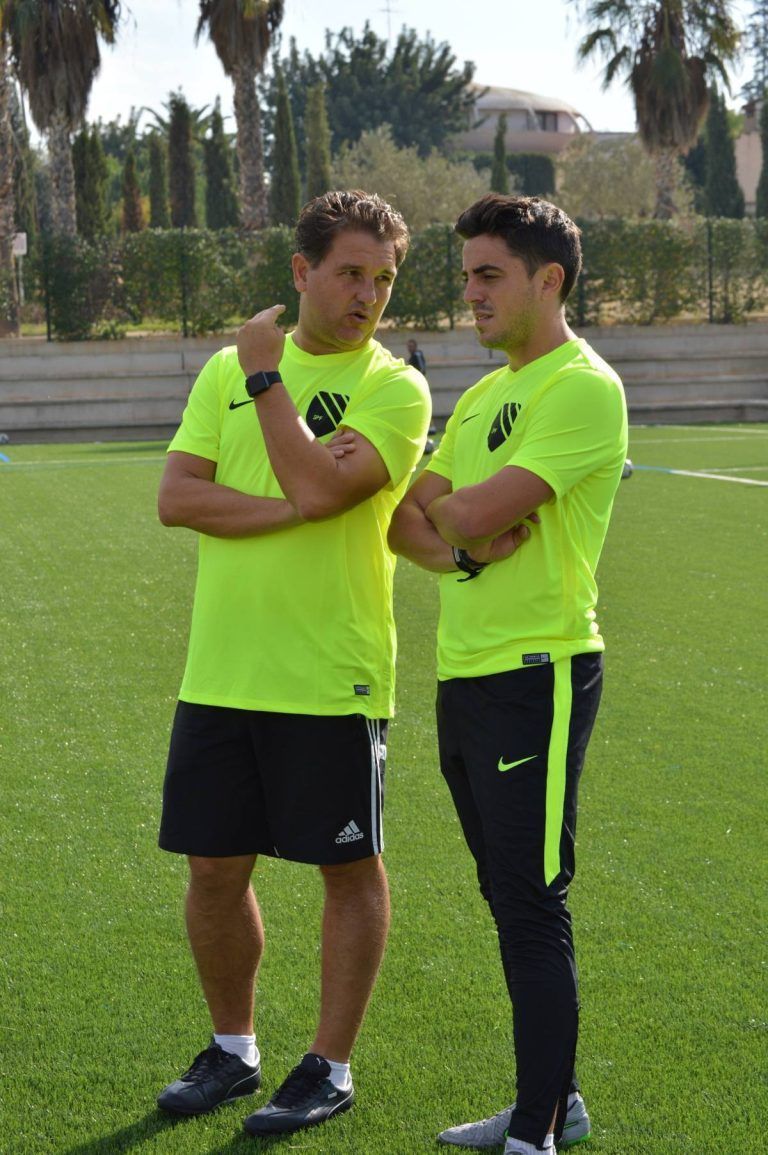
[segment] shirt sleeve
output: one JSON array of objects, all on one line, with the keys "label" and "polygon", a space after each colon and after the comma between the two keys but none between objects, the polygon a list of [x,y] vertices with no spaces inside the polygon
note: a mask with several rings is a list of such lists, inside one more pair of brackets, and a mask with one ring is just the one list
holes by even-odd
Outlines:
[{"label": "shirt sleeve", "polygon": [[535,473],[550,485],[557,497],[561,497],[586,476],[623,458],[626,452],[626,411],[621,385],[610,377],[591,370],[581,370],[565,374],[554,382],[533,404],[522,441],[511,452],[504,465],[520,467]]},{"label": "shirt sleeve", "polygon": [[168,448],[168,452],[179,451],[196,455],[215,462],[219,461],[220,427],[220,376],[221,354],[217,353],[204,365],[192,388],[182,417],[182,421]]},{"label": "shirt sleeve", "polygon": [[431,399],[426,383],[418,371],[404,369],[393,373],[357,403],[351,403],[344,415],[342,426],[358,432],[370,441],[382,457],[390,476],[390,483],[393,488],[412,472],[423,453],[431,412]]}]

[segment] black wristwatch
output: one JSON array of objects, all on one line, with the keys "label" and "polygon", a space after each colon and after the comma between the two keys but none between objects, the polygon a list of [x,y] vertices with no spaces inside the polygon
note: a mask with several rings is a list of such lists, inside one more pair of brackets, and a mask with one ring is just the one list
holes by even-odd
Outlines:
[{"label": "black wristwatch", "polygon": [[484,562],[480,562],[471,557],[465,549],[453,545],[452,549],[454,562],[458,569],[468,575],[458,581],[467,581],[476,577],[486,568],[489,563]]},{"label": "black wristwatch", "polygon": [[250,397],[253,398],[265,392],[274,384],[282,381],[281,374],[277,371],[260,371],[245,377],[245,388]]}]

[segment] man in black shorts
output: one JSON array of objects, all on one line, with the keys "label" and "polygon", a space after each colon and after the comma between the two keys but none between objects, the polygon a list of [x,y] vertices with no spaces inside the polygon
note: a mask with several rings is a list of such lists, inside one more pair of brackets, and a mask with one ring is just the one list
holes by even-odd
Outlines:
[{"label": "man in black shorts", "polygon": [[566,325],[563,304],[581,269],[579,230],[559,209],[543,200],[490,194],[461,214],[455,229],[464,240],[465,299],[473,311],[478,338],[485,347],[503,349],[510,365],[490,374],[461,396],[438,450],[396,512],[389,532],[392,549],[440,575],[441,612],[438,630],[438,733],[440,762],[497,926],[506,981],[513,1006],[517,1102],[492,1117],[441,1132],[443,1143],[476,1148],[504,1145],[505,1155],[529,1155],[589,1135],[589,1120],[573,1076],[578,1024],[578,994],[567,890],[573,876],[577,786],[600,696],[603,642],[595,620],[595,571],[625,459],[627,435],[626,407],[619,377]]},{"label": "man in black shorts", "polygon": [[245,1127],[253,1135],[287,1132],[321,1122],[353,1105],[349,1061],[383,954],[389,918],[381,820],[386,720],[392,713],[394,688],[392,594],[394,559],[385,546],[388,522],[423,448],[429,417],[429,393],[420,374],[389,354],[373,337],[409,243],[403,217],[374,195],[336,191],[310,201],[299,218],[293,273],[300,300],[298,328],[286,338],[276,323],[283,306],[267,308],[241,328],[235,345],[214,355],[199,374],[170,450],[158,498],[161,522],[200,533],[198,573],[187,662],[170,744],[160,836],[162,848],[189,856],[190,879],[186,905],[187,931],[213,1024],[214,1040],[157,1099],[163,1110],[196,1115],[259,1088],[262,1068],[253,1028],[254,988],[265,936],[250,879],[258,854],[317,864],[325,885],[319,1025],[308,1051],[266,1106],[246,1118]]}]

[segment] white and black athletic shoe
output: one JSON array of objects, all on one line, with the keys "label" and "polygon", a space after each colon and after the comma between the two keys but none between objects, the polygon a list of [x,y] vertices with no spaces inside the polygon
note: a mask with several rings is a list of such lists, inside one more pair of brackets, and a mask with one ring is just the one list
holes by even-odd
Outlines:
[{"label": "white and black athletic shoe", "polygon": [[197,1115],[211,1111],[221,1105],[257,1091],[261,1082],[260,1063],[254,1068],[243,1061],[239,1056],[225,1051],[215,1042],[209,1047],[197,1055],[189,1069],[177,1080],[165,1087],[157,1099],[158,1106],[168,1112],[184,1115]]},{"label": "white and black athletic shoe", "polygon": [[255,1136],[287,1133],[318,1124],[350,1108],[355,1100],[352,1086],[343,1091],[334,1086],[329,1077],[331,1069],[327,1061],[318,1055],[309,1052],[291,1072],[266,1106],[247,1117],[244,1123],[246,1131]]},{"label": "white and black athletic shoe", "polygon": [[[457,1147],[477,1149],[501,1148],[505,1142],[515,1105],[511,1106],[489,1118],[471,1123],[462,1124],[449,1128],[438,1135],[439,1142]],[[558,1145],[559,1149],[569,1147],[589,1139],[591,1132],[591,1124],[583,1098],[579,1092],[573,1092],[569,1095],[563,1135]]]}]

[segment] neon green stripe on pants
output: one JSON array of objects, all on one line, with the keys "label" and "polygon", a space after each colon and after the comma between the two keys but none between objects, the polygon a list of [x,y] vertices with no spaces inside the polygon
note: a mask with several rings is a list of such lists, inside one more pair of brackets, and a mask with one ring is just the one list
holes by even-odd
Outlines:
[{"label": "neon green stripe on pants", "polygon": [[549,886],[560,871],[560,845],[564,811],[566,779],[566,764],[572,703],[571,658],[557,660],[554,666],[554,703],[553,718],[548,755],[547,774],[544,855],[544,872],[546,885]]}]

